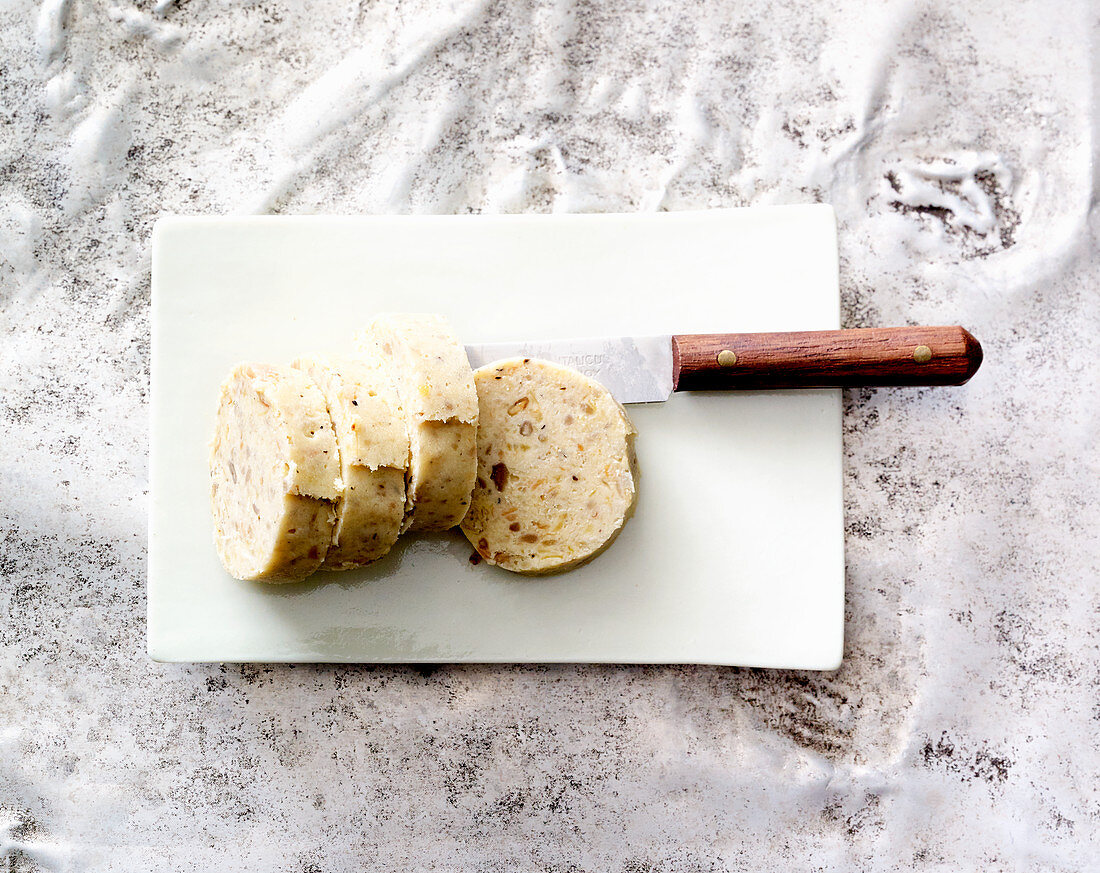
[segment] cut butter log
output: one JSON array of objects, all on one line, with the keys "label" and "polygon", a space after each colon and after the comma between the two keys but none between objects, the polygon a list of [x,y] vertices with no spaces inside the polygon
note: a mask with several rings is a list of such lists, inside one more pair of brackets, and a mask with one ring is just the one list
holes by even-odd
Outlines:
[{"label": "cut butter log", "polygon": [[432,315],[386,315],[377,317],[358,338],[359,349],[366,358],[376,357],[396,388],[403,409],[410,442],[410,463],[407,481],[408,497],[411,510],[403,523],[406,530],[444,530],[456,526],[467,512],[476,472],[476,451],[478,403],[471,370],[463,347],[458,341],[444,318]]},{"label": "cut butter log", "polygon": [[322,569],[344,570],[366,565],[384,556],[398,538],[405,511],[405,477],[409,454],[409,440],[394,389],[367,361],[305,357],[294,362],[294,367],[305,372],[322,390],[335,431],[343,487],[336,505],[336,519],[332,542]]},{"label": "cut butter log", "polygon": [[631,513],[635,497],[633,438],[636,433],[623,408],[602,385],[574,370],[547,361],[516,358],[485,366],[474,373],[479,402],[478,474],[470,508],[461,528],[483,559],[514,572],[536,574],[566,570],[594,557],[611,543]]},{"label": "cut butter log", "polygon": [[217,553],[228,572],[239,579],[289,583],[307,577],[323,563],[330,544],[335,520],[335,504],[340,490],[338,450],[325,399],[310,377],[296,369],[254,364],[238,365],[222,385],[210,458],[211,492]]}]

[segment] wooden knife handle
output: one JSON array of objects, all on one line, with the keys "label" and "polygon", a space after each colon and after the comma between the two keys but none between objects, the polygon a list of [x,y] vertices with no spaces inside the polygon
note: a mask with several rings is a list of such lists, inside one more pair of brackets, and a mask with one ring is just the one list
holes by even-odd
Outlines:
[{"label": "wooden knife handle", "polygon": [[979,342],[965,329],[956,325],[932,327],[906,327],[772,333],[677,335],[672,338],[674,386],[675,391],[877,386],[928,386],[964,384],[978,369],[984,356]]}]

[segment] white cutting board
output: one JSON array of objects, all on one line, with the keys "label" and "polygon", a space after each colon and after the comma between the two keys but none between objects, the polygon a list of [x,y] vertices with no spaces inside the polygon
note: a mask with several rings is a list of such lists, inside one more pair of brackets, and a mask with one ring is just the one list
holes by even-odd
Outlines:
[{"label": "white cutting board", "polygon": [[658,214],[519,216],[170,218],[157,222],[153,245],[151,506],[148,594],[149,655],[164,661],[539,662],[702,663],[814,669],[836,669],[842,654],[844,586],[840,391],[679,394],[667,403],[628,407],[638,432],[639,494],[636,513],[612,547],[587,566],[556,577],[528,579],[468,560],[473,550],[458,532],[405,538],[386,559],[365,570],[317,575],[305,583],[283,586],[235,581],[223,571],[213,548],[206,458],[219,383],[235,361],[287,362],[299,353],[348,349],[355,329],[380,310],[445,313],[465,343],[619,334],[828,329],[839,327],[835,218],[827,205]]}]

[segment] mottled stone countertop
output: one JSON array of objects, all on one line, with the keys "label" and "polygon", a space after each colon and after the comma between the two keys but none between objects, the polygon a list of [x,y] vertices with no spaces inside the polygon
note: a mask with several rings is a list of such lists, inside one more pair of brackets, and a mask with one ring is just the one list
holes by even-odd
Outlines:
[{"label": "mottled stone countertop", "polygon": [[[1097,8],[1087,0],[863,2],[859,0],[512,2],[402,0],[212,3],[207,0],[1,0],[0,26],[0,866],[7,870],[151,871],[427,869],[625,871],[780,870],[1087,870],[1100,859],[1100,420],[1100,264],[1097,259]],[[844,416],[847,577],[846,661],[833,675],[699,667],[391,667],[157,665],[144,653],[151,224],[164,213],[629,211],[820,201],[838,210],[844,325],[964,323],[984,342],[986,365],[965,388],[847,391]]]}]

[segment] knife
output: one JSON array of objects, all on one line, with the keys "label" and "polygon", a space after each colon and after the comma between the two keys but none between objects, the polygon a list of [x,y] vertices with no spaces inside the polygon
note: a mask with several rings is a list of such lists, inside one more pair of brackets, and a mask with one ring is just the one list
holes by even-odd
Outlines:
[{"label": "knife", "polygon": [[979,369],[983,356],[980,343],[961,326],[933,326],[766,333],[629,336],[470,345],[465,347],[471,366],[477,368],[502,359],[516,357],[541,358],[572,367],[602,383],[622,404],[666,401],[673,392],[704,390],[763,390],[799,388],[962,385]]}]

